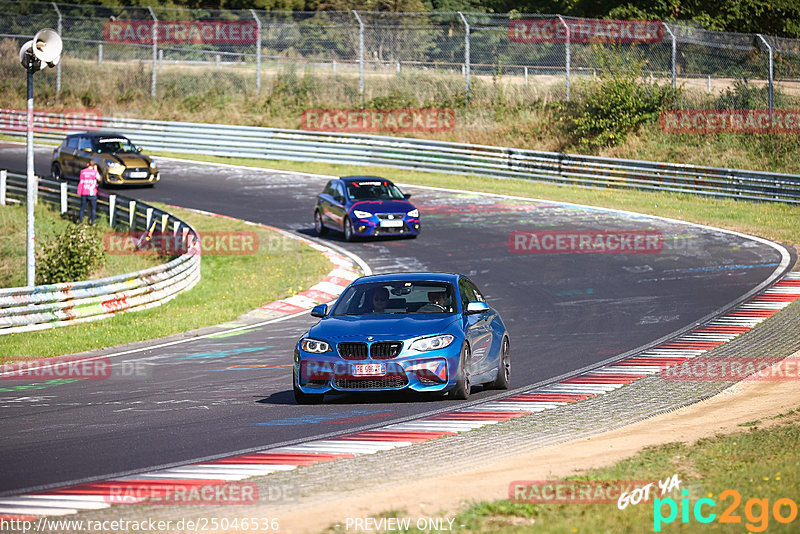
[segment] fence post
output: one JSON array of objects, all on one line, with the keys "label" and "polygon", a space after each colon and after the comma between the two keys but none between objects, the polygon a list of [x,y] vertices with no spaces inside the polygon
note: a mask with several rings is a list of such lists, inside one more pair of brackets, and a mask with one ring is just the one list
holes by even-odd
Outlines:
[{"label": "fence post", "polygon": [[359,94],[363,94],[364,90],[364,27],[363,22],[357,11],[353,10],[352,11],[359,25]]},{"label": "fence post", "polygon": [[257,77],[256,84],[257,92],[260,93],[261,87],[261,40],[262,26],[261,22],[256,13],[254,9],[250,9],[251,14],[255,20],[257,25],[256,38],[256,73]]},{"label": "fence post", "polygon": [[773,49],[771,45],[765,39],[762,34],[757,34],[757,36],[763,43],[767,47],[768,53],[769,68],[768,89],[768,98],[769,104],[770,120],[772,119],[773,105]]},{"label": "fence post", "polygon": [[98,66],[102,65],[103,57],[103,45],[102,43],[98,43]]},{"label": "fence post", "polygon": [[[56,3],[52,1],[52,5],[56,12],[58,17],[57,28],[57,32],[61,37],[62,33],[62,15]],[[56,82],[56,93],[60,93],[61,89],[61,62],[60,60],[56,66],[57,71]]]},{"label": "fence post", "polygon": [[112,229],[115,227],[116,206],[116,202],[117,194],[109,194],[109,224]]},{"label": "fence post", "polygon": [[151,6],[148,9],[153,20],[152,33],[152,65],[151,88],[151,97],[156,98],[157,69],[157,51],[158,47],[157,42],[157,30],[158,20]]},{"label": "fence post", "polygon": [[571,71],[571,51],[570,42],[571,40],[570,29],[563,17],[558,15],[559,19],[564,26],[566,30],[565,55],[566,79],[566,100],[570,101]]},{"label": "fence post", "polygon": [[465,88],[466,96],[469,97],[470,89],[471,64],[470,55],[470,26],[463,13],[459,11],[458,14],[460,17],[465,28],[465,41],[464,62]]},{"label": "fence post", "polygon": [[332,66],[332,73],[334,77],[337,75],[337,64],[336,59],[333,59]]},{"label": "fence post", "polygon": [[60,212],[63,216],[68,210],[68,186],[67,182],[60,182]]},{"label": "fence post", "polygon": [[663,27],[665,28],[670,35],[671,39],[671,74],[672,80],[673,102],[674,106],[674,102],[676,93],[676,60],[677,48],[676,39],[675,35],[672,30],[667,24],[662,22]]},{"label": "fence post", "polygon": [[134,223],[135,225],[136,205],[136,200],[129,200],[129,227],[131,230],[135,230]]},{"label": "fence post", "polygon": [[530,85],[529,84],[528,73],[528,68],[526,65],[524,68],[524,81],[526,86]]},{"label": "fence post", "polygon": [[0,172],[0,205],[6,205],[7,176],[7,170],[3,169]]}]

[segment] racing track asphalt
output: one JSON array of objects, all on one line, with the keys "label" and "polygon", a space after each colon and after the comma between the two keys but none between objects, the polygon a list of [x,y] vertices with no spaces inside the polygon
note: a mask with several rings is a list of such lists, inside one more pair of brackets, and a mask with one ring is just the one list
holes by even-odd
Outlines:
[{"label": "racing track asphalt", "polygon": [[[418,270],[460,271],[471,276],[506,322],[512,341],[512,389],[558,376],[654,341],[728,305],[771,276],[781,258],[774,247],[738,236],[686,224],[589,208],[408,187],[421,212],[423,231],[418,239],[346,243],[337,235],[326,239],[362,257],[375,272]],[[335,396],[322,406],[297,406],[291,396],[291,356],[295,340],[316,320],[306,314],[227,337],[198,339],[164,348],[112,357],[112,362],[150,362],[148,379],[103,381],[83,380],[29,390],[13,390],[25,381],[0,383],[0,455],[3,459],[0,495],[130,472],[299,439],[375,424],[460,404],[451,400],[425,400],[404,396]],[[126,189],[120,194],[210,211],[279,227],[313,237],[312,214],[315,195],[324,187],[325,178],[253,169],[216,166],[160,159],[162,182],[153,189]],[[508,247],[511,231],[544,229],[653,230],[664,235],[664,250],[653,254],[513,254]],[[24,170],[24,146],[0,143],[0,168]],[[37,173],[48,174],[50,149],[38,148]],[[494,392],[477,391],[472,398],[486,397]]]}]

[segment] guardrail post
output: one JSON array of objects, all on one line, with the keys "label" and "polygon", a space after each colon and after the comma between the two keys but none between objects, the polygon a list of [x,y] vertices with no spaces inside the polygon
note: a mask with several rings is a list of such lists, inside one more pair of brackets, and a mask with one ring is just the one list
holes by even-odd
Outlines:
[{"label": "guardrail post", "polygon": [[[58,16],[57,28],[57,32],[59,36],[63,36],[62,29],[62,15],[56,3],[54,2],[51,3]],[[56,93],[60,93],[61,89],[61,62],[60,60],[56,66],[57,73],[56,78]]]},{"label": "guardrail post", "polygon": [[671,39],[671,76],[672,80],[673,104],[675,99],[676,93],[676,62],[677,46],[676,39],[675,35],[671,29],[667,24],[662,22],[663,27],[665,28],[670,35]]},{"label": "guardrail post", "polygon": [[7,170],[3,169],[4,170],[0,170],[0,205],[6,205],[7,178]]},{"label": "guardrail post", "polygon": [[465,90],[467,98],[470,92],[470,37],[470,26],[463,13],[459,12],[458,13],[465,27],[465,42],[464,63],[465,67],[464,71],[465,77]]},{"label": "guardrail post", "polygon": [[352,11],[359,25],[359,94],[363,94],[364,90],[364,25],[362,20],[357,11],[353,10]]},{"label": "guardrail post", "polygon": [[134,228],[135,217],[136,213],[135,214],[136,206],[136,201],[134,200],[130,200],[129,203],[129,227],[132,231]]},{"label": "guardrail post", "polygon": [[153,208],[149,206],[146,210],[146,229],[149,230],[151,225],[152,218],[153,212]]},{"label": "guardrail post", "polygon": [[250,9],[250,13],[255,20],[257,25],[256,34],[256,84],[257,92],[260,92],[261,88],[261,44],[262,24],[254,9]]},{"label": "guardrail post", "polygon": [[771,45],[765,39],[762,34],[757,34],[757,36],[763,43],[766,47],[768,51],[768,66],[769,70],[768,87],[768,101],[770,116],[770,120],[772,119],[771,115],[773,110],[773,49]]},{"label": "guardrail post", "polygon": [[566,100],[569,101],[570,99],[571,71],[571,64],[570,29],[563,17],[558,15],[559,19],[564,26],[566,30],[565,55],[566,81]]},{"label": "guardrail post", "polygon": [[158,48],[157,41],[157,30],[158,20],[151,6],[148,9],[153,20],[152,33],[152,65],[151,88],[151,97],[156,98],[157,69],[157,52]]},{"label": "guardrail post", "polygon": [[168,225],[169,214],[165,213],[161,213],[161,232],[166,234],[166,230]]},{"label": "guardrail post", "polygon": [[60,212],[63,216],[68,210],[68,186],[67,182],[60,182],[60,208],[61,208]]},{"label": "guardrail post", "polygon": [[116,202],[117,195],[115,194],[109,194],[109,223],[112,228],[115,228]]}]

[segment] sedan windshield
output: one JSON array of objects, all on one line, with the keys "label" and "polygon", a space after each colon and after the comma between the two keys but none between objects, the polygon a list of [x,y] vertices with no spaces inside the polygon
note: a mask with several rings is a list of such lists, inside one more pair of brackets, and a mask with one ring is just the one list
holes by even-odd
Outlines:
[{"label": "sedan windshield", "polygon": [[96,152],[100,153],[132,153],[137,152],[137,148],[128,139],[119,137],[113,138],[101,138],[97,140]]},{"label": "sedan windshield", "polygon": [[452,285],[444,282],[420,281],[391,281],[360,284],[349,287],[339,301],[332,313],[333,316],[352,315],[383,314],[444,313],[455,313],[457,306]]},{"label": "sedan windshield", "polygon": [[347,191],[350,200],[404,200],[403,194],[395,185],[390,182],[385,180],[375,179],[376,180],[355,181],[347,183]]}]

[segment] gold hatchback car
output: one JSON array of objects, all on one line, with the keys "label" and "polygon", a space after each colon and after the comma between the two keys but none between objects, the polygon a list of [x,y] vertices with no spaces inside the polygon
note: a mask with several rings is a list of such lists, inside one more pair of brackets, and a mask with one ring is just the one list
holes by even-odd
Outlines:
[{"label": "gold hatchback car", "polygon": [[141,154],[141,148],[137,147],[126,137],[111,133],[80,133],[68,135],[59,147],[54,150],[51,167],[51,175],[53,179],[62,180],[70,178],[77,179],[82,169],[86,167],[90,160],[96,161],[104,185],[120,185],[125,184],[154,186],[160,179],[160,174],[154,161],[148,156]]}]

